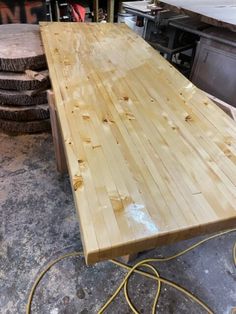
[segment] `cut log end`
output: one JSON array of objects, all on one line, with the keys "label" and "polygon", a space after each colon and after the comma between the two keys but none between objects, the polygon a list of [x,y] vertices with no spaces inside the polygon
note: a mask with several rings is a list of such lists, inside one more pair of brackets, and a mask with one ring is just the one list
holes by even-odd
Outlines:
[{"label": "cut log end", "polygon": [[42,42],[40,36],[39,29],[39,25],[23,24],[8,24],[4,25],[0,25],[0,70],[5,71],[19,72],[23,72],[27,69],[36,70],[46,68],[46,59],[44,53]]},{"label": "cut log end", "polygon": [[49,114],[49,109],[48,105],[44,104],[46,105],[26,106],[21,107],[17,106],[17,107],[0,106],[0,119],[6,120],[17,121],[31,121],[38,120],[49,119],[50,115]]},{"label": "cut log end", "polygon": [[45,77],[43,78],[45,79],[40,81],[35,78],[33,78],[24,73],[3,72],[0,72],[0,89],[7,90],[14,90],[18,91],[29,90],[37,90],[43,88],[48,89],[50,86],[50,82],[47,69],[43,71],[37,72],[40,77]]},{"label": "cut log end", "polygon": [[50,119],[44,120],[34,121],[24,122],[14,121],[4,120],[0,119],[0,131],[1,131],[10,135],[28,134],[45,132],[51,130]]},{"label": "cut log end", "polygon": [[32,96],[30,91],[8,91],[0,89],[0,105],[17,106],[27,106],[38,105],[47,103],[47,96],[46,91],[44,91]]}]

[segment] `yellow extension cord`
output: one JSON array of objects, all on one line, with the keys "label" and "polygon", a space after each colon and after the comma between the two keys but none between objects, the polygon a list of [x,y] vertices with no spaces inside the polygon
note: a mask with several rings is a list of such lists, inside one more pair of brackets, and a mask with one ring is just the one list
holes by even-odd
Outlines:
[{"label": "yellow extension cord", "polygon": [[[138,314],[139,313],[133,304],[129,296],[128,291],[128,286],[129,280],[132,274],[137,273],[144,276],[152,279],[157,282],[157,289],[153,304],[152,310],[152,314],[155,314],[161,290],[161,284],[164,283],[178,290],[183,293],[204,308],[208,314],[214,314],[213,312],[206,304],[196,297],[189,291],[173,282],[166,279],[160,276],[156,268],[152,265],[147,263],[154,262],[164,262],[172,260],[178,257],[183,255],[210,240],[228,233],[235,232],[236,228],[213,235],[200,241],[186,249],[181,251],[174,255],[168,257],[162,258],[151,258],[143,260],[137,263],[132,267],[115,260],[111,260],[109,261],[129,271],[119,286],[111,297],[102,307],[99,311],[98,314],[104,313],[106,309],[113,301],[120,292],[123,287],[124,289],[125,298],[129,306],[133,313]],[[48,271],[51,267],[63,259],[68,257],[83,256],[83,252],[73,252],[64,255],[56,259],[47,265],[46,269],[39,274],[32,287],[29,296],[26,308],[26,314],[31,314],[31,306],[33,297],[37,286],[43,277]],[[236,241],[233,247],[233,262],[236,267]],[[153,274],[136,269],[140,267],[150,269],[153,273]]]}]

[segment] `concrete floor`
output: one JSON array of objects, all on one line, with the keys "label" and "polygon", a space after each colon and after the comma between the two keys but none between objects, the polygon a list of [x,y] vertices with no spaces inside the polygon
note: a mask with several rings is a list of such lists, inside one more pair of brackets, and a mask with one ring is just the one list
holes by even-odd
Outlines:
[{"label": "concrete floor", "polygon": [[[0,201],[0,313],[24,313],[27,297],[36,275],[44,268],[47,263],[62,254],[82,249],[79,229],[72,197],[68,176],[57,174],[55,166],[55,160],[51,135],[47,134],[12,137],[0,134]],[[91,267],[86,267],[82,258],[69,258],[56,265],[50,270],[36,290],[32,309],[32,313],[68,314],[87,313],[96,313],[103,303],[113,292],[125,274],[124,270],[120,269],[109,262],[103,262]],[[186,287],[210,306],[215,313],[223,314],[230,313],[236,305],[236,274],[232,259],[232,247],[235,240],[235,232],[213,240],[199,248],[174,261],[158,265],[161,275]],[[176,313],[187,314],[193,314],[206,313],[201,308],[173,289],[164,285],[158,307],[158,313],[172,314]],[[138,309],[142,313],[150,313],[155,285],[153,281],[137,276],[131,282],[130,290]],[[196,238],[191,240],[160,248],[141,255],[139,259],[172,254],[196,241],[201,238]],[[130,313],[129,308],[125,303],[123,295],[120,295],[106,313]]]}]

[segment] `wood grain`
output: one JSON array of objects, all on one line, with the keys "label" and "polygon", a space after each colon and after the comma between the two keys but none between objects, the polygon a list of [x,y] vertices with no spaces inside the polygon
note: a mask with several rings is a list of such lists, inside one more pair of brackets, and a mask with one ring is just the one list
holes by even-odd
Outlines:
[{"label": "wood grain", "polygon": [[23,24],[8,24],[4,25],[0,25],[0,71],[24,72],[27,69],[37,70],[46,68],[46,61],[40,37],[39,29],[39,25]]},{"label": "wood grain", "polygon": [[55,97],[56,108],[64,142],[67,161],[75,203],[78,213],[86,261],[89,263],[137,252],[190,237],[235,226],[236,220],[236,124],[203,93],[175,69],[141,38],[122,24],[42,23],[41,30]]}]

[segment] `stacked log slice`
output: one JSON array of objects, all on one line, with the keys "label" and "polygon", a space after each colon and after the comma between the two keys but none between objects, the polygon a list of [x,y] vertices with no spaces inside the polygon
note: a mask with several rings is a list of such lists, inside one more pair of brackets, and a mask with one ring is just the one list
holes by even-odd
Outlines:
[{"label": "stacked log slice", "polygon": [[36,70],[46,68],[46,58],[43,50],[43,46],[40,38],[39,27],[38,25],[24,24],[8,24],[0,26],[0,70],[12,72],[23,72],[27,69]]},{"label": "stacked log slice", "polygon": [[45,79],[40,81],[32,77],[31,78],[29,74],[22,73],[2,72],[0,70],[0,89],[11,90],[20,90],[18,91],[27,90],[37,90],[41,89],[50,85],[48,73],[48,69],[43,71],[38,71],[38,75],[44,77],[45,77]]},{"label": "stacked log slice", "polygon": [[42,132],[50,129],[49,109],[47,102],[46,91],[50,86],[49,76],[46,64],[46,60],[43,49],[38,25],[24,24],[9,24],[7,25],[0,25],[0,130],[10,133],[16,134]]},{"label": "stacked log slice", "polygon": [[48,106],[49,105],[45,104],[44,105],[26,106],[17,106],[19,107],[11,106],[1,106],[0,104],[0,119],[6,120],[17,121],[28,121],[41,120],[48,119]]},{"label": "stacked log slice", "polygon": [[32,133],[44,132],[50,129],[50,119],[45,120],[45,119],[40,121],[38,120],[33,121],[21,122],[5,120],[0,119],[0,129],[7,133],[17,135],[17,134]]},{"label": "stacked log slice", "polygon": [[0,105],[11,105],[13,104],[19,106],[28,106],[42,104],[47,102],[47,96],[46,91],[38,92],[40,93],[35,93],[32,91],[22,91],[2,90],[0,88]]}]

